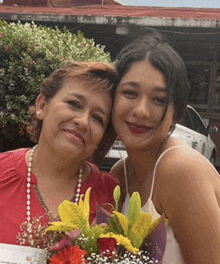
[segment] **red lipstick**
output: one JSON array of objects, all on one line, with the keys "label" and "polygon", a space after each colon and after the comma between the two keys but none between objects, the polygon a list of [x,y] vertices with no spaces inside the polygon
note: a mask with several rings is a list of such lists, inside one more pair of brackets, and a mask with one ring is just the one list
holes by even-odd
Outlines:
[{"label": "red lipstick", "polygon": [[129,128],[132,133],[137,134],[143,134],[149,131],[149,128],[145,126],[132,123],[127,123]]}]

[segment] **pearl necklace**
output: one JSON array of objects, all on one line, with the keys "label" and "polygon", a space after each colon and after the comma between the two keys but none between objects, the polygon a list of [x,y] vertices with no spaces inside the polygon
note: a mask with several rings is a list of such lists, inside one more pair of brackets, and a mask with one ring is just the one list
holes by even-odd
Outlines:
[{"label": "pearl necklace", "polygon": [[[33,157],[35,150],[37,146],[36,144],[32,149],[30,153],[28,165],[27,182],[27,218],[27,223],[28,231],[30,232],[30,236],[31,236],[32,230],[32,226],[30,222],[31,222],[31,211],[30,213],[31,205],[31,193],[30,189],[31,185],[31,174]],[[77,204],[80,196],[80,192],[82,180],[82,175],[83,169],[81,166],[78,178],[77,189],[75,196],[75,199],[74,203]]]}]

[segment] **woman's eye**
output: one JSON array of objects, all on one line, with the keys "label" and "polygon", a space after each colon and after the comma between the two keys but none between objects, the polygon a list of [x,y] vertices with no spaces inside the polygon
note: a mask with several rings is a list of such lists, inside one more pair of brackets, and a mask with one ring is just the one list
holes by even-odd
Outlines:
[{"label": "woman's eye", "polygon": [[157,97],[153,100],[159,105],[164,106],[166,104],[167,100],[165,97]]},{"label": "woman's eye", "polygon": [[134,99],[138,96],[137,95],[136,91],[130,90],[124,90],[123,93],[124,96],[130,99]]},{"label": "woman's eye", "polygon": [[72,101],[67,102],[74,108],[79,109],[81,108],[81,104],[77,101],[74,100]]},{"label": "woman's eye", "polygon": [[104,123],[103,118],[98,115],[95,114],[92,116],[94,120],[103,125]]}]

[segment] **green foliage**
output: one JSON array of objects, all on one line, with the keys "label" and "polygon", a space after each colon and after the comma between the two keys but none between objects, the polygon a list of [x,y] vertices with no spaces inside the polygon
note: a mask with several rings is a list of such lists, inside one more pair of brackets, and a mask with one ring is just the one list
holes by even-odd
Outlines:
[{"label": "green foliage", "polygon": [[78,239],[76,244],[79,245],[82,250],[86,251],[88,256],[89,256],[93,253],[97,253],[98,251],[98,242],[97,242],[100,237],[100,235],[104,233],[104,227],[100,225],[96,225],[92,227],[89,227],[89,229],[83,233],[81,237]]},{"label": "green foliage", "polygon": [[110,62],[110,54],[105,52],[103,46],[95,45],[94,39],[86,39],[81,31],[76,35],[71,33],[65,28],[62,32],[59,28],[54,29],[32,23],[27,23],[23,25],[19,22],[9,24],[4,21],[0,21],[0,131],[0,136],[7,138],[12,140],[16,138],[18,134],[22,135],[25,134],[24,129],[28,121],[29,116],[27,111],[29,106],[34,103],[36,97],[39,91],[40,85],[47,76],[61,65],[69,61],[95,61]]},{"label": "green foliage", "polygon": [[105,234],[109,232],[112,232],[116,234],[120,234],[124,236],[125,236],[124,232],[120,225],[120,224],[116,215],[115,214],[113,218],[108,218],[108,227],[106,227],[105,232]]}]

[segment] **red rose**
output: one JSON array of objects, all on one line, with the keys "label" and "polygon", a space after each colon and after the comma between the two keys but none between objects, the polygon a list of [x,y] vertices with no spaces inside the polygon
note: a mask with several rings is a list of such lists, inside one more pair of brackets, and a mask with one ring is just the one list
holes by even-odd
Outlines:
[{"label": "red rose", "polygon": [[83,42],[82,44],[82,48],[85,48],[85,43]]},{"label": "red rose", "polygon": [[116,240],[113,238],[100,238],[98,239],[99,253],[102,254],[107,257],[111,257],[113,254],[113,250],[116,254]]},{"label": "red rose", "polygon": [[32,51],[30,50],[32,49],[28,48],[26,50],[28,53]]},{"label": "red rose", "polygon": [[20,39],[19,38],[15,38],[16,43],[17,42],[20,42]]},{"label": "red rose", "polygon": [[0,38],[3,38],[5,34],[3,33],[5,32],[0,32]]}]

